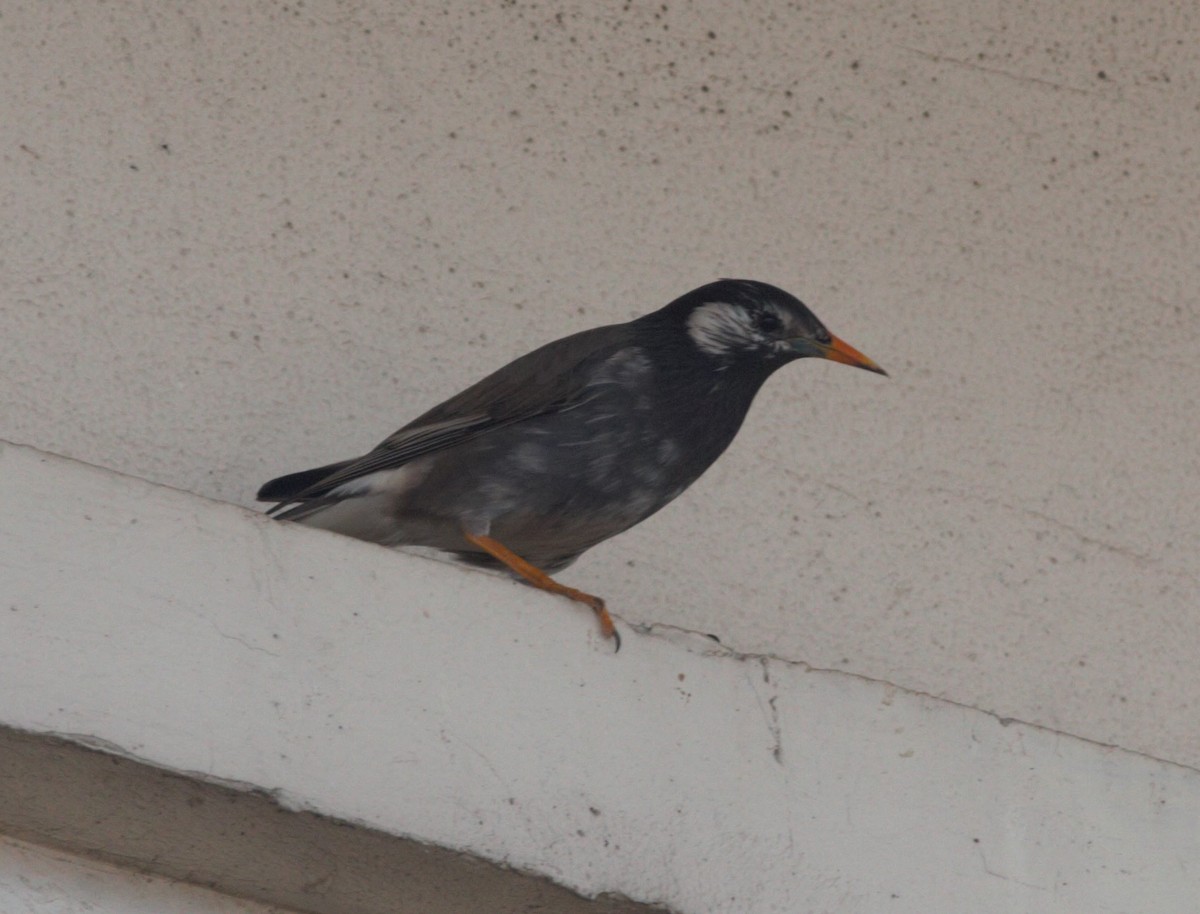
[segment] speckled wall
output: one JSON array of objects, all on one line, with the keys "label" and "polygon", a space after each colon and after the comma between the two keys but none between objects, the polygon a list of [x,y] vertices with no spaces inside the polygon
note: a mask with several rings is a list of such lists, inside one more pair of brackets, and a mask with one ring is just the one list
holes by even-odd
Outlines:
[{"label": "speckled wall", "polygon": [[827,364],[796,364],[769,382],[733,450],[687,496],[644,525],[588,554],[563,579],[602,594],[627,622],[661,622],[718,634],[727,645],[851,671],[1180,761],[1199,763],[1196,600],[1200,573],[1198,217],[1197,7],[1187,3],[764,3],[328,4],[60,5],[6,3],[0,20],[0,202],[0,436],[242,505],[267,477],[359,453],[432,404],[532,346],[568,332],[641,314],[718,275],[760,277],[800,294],[835,332],[891,370],[891,381]]}]

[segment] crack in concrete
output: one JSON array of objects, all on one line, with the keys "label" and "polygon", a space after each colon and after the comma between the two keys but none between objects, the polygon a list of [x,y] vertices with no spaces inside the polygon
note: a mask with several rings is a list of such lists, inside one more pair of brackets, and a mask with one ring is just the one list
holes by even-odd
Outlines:
[{"label": "crack in concrete", "polygon": [[766,658],[760,658],[762,681],[772,693],[765,702],[747,667],[746,677],[755,696],[757,703],[770,737],[772,756],[778,764],[783,765],[782,730],[777,705],[779,694],[773,687],[770,675],[769,662]]},{"label": "crack in concrete", "polygon": [[[743,662],[762,664],[765,672],[767,663],[775,662],[809,673],[830,674],[880,686],[910,695],[982,714],[993,719],[1002,727],[1018,724],[1062,738],[1074,739],[1105,750],[1122,752],[1195,774],[1200,776],[1200,767],[1161,757],[1145,752],[1013,717],[1003,716],[997,712],[924,691],[899,685],[884,679],[844,670],[818,667],[804,661],[787,658],[776,654],[739,651],[722,643],[713,635],[666,623],[644,623],[633,625],[626,623],[633,631],[646,636],[661,638],[701,656],[721,657]],[[699,650],[673,635],[681,635],[705,639],[705,643]]]},{"label": "crack in concrete", "polygon": [[213,620],[207,619],[212,628],[224,639],[233,641],[241,645],[249,650],[265,654],[274,657],[279,657],[280,655],[263,647],[254,644],[238,636],[229,634],[221,630]]},{"label": "crack in concrete", "polygon": [[1054,892],[1054,886],[1045,886],[1028,882],[992,869],[989,864],[985,855],[982,846],[978,850],[983,870],[987,875],[1028,888],[1038,891],[1047,892]]}]

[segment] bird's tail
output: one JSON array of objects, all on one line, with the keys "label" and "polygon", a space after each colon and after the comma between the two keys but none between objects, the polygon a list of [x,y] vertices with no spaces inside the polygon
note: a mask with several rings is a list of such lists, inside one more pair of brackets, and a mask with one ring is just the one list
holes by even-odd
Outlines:
[{"label": "bird's tail", "polygon": [[320,467],[290,474],[268,481],[257,492],[256,499],[260,501],[276,502],[281,506],[302,498],[306,499],[323,495],[319,483],[354,461],[347,460]]}]

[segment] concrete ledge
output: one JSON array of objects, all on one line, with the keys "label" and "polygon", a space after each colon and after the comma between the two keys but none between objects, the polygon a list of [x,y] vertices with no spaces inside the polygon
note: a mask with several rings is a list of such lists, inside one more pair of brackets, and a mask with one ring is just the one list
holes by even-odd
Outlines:
[{"label": "concrete ledge", "polygon": [[[685,912],[861,912],[1126,910],[1192,914],[1200,875],[1200,772],[866,681],[771,659],[728,654],[698,635],[630,632],[619,656],[597,637],[587,612],[496,577],[270,521],[248,512],[15,446],[0,449],[0,575],[0,724],[94,746],[205,782],[254,785],[282,805],[537,873],[588,897],[611,893]],[[242,872],[200,847],[195,858],[171,862],[209,884],[247,893]],[[316,884],[354,857],[330,844],[311,849],[301,862]],[[150,830],[159,808],[142,781],[127,797],[128,814]],[[243,798],[245,812],[264,835],[286,816],[261,799]],[[10,810],[31,806],[31,774],[4,780]],[[84,757],[54,741],[31,744],[11,735],[12,745],[50,747],[65,771]],[[185,781],[178,796],[209,795],[195,817],[224,802]],[[72,847],[87,837],[80,834],[41,834]]]},{"label": "concrete ledge", "polygon": [[551,914],[633,914],[656,909],[612,898],[590,901],[542,879],[496,866],[471,856],[339,822],[317,814],[284,809],[269,796],[169,772],[60,739],[0,728],[0,833],[262,902],[317,914],[450,914],[482,909],[483,901],[494,911],[536,911]]},{"label": "concrete ledge", "polygon": [[71,853],[61,849],[0,836],[0,910],[8,914],[296,914],[292,910],[233,897],[196,885]]}]

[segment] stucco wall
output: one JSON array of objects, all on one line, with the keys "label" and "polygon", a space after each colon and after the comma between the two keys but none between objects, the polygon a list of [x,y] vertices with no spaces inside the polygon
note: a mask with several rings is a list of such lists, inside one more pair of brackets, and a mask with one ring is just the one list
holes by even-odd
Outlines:
[{"label": "stucco wall", "polygon": [[770,382],[733,451],[677,505],[571,568],[569,582],[602,593],[622,618],[717,633],[726,645],[857,673],[1185,763],[1200,764],[1195,603],[1200,571],[1197,278],[1197,7],[1187,2],[1049,4],[840,3],[460,5],[417,3],[4,5],[0,38],[0,191],[5,217],[0,227],[0,436],[240,505],[266,477],[360,452],[433,402],[537,343],[573,330],[634,316],[720,274],[765,278],[800,294],[832,328],[892,371],[890,382],[830,365],[798,365]]}]

